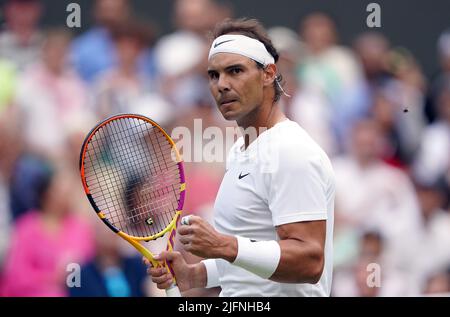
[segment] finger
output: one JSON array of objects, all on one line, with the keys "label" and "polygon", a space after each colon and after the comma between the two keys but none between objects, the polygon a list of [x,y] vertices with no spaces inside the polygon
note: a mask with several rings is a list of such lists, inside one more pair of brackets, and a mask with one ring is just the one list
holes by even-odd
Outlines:
[{"label": "finger", "polygon": [[157,284],[158,289],[160,289],[164,290],[168,288],[172,285],[173,281],[171,280],[169,280],[165,282],[160,284]]},{"label": "finger", "polygon": [[159,277],[167,273],[167,269],[164,267],[161,267],[157,268],[151,268],[147,269],[148,274],[150,274],[152,276]]},{"label": "finger", "polygon": [[170,283],[172,280],[172,276],[169,272],[169,274],[165,274],[161,276],[157,277],[156,276],[152,276],[152,281],[157,284],[164,284],[168,282]]},{"label": "finger", "polygon": [[168,257],[170,253],[169,251],[161,251],[160,253],[154,256],[154,259],[159,262],[163,262],[169,259],[168,258]]},{"label": "finger", "polygon": [[177,231],[177,232],[179,235],[183,235],[192,234],[193,232],[193,228],[190,224],[190,226],[180,226]]},{"label": "finger", "polygon": [[144,265],[146,265],[147,267],[151,267],[155,266],[153,264],[148,258],[144,257],[143,257],[142,261]]},{"label": "finger", "polygon": [[155,260],[159,261],[160,262],[165,262],[163,261],[169,262],[176,261],[182,255],[178,252],[172,251],[162,251],[159,255],[155,256]]}]

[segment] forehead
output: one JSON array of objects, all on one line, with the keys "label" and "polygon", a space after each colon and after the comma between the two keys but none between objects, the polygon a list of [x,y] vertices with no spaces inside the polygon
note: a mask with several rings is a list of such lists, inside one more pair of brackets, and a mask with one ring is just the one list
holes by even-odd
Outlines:
[{"label": "forehead", "polygon": [[255,62],[251,59],[245,56],[237,54],[231,53],[217,53],[210,58],[208,62],[208,70],[221,70],[232,65],[241,65],[251,67],[251,65],[255,65]]}]

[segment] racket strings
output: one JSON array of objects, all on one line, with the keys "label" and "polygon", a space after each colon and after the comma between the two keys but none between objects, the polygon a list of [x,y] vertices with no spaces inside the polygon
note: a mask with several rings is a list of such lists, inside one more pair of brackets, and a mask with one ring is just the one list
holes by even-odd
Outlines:
[{"label": "racket strings", "polygon": [[[149,131],[149,136],[148,138],[151,142],[152,153],[161,153],[161,141],[158,135],[152,135],[153,132],[160,131],[153,128]],[[153,168],[152,172],[156,175],[157,171],[164,169],[163,168],[160,163],[163,162],[166,168],[167,166],[166,160],[162,160],[160,158],[155,160],[150,161]],[[153,211],[152,214],[158,213],[157,210],[158,207],[164,208],[165,206],[164,201],[159,199],[160,200],[152,200],[154,206],[147,206]],[[170,223],[170,218],[163,214],[166,224]],[[131,213],[134,214],[138,210],[139,206],[132,208]],[[144,140],[146,136],[143,133],[142,129],[140,135],[141,136],[140,141]],[[148,195],[143,195],[140,200],[148,200]],[[137,215],[141,220],[143,213]],[[163,135],[162,137],[165,143],[168,143]],[[132,162],[135,164],[137,163],[141,165],[143,162]],[[158,175],[158,179],[162,181],[161,176]],[[137,148],[141,149],[144,147],[140,146]],[[135,159],[135,155],[131,158]],[[132,224],[136,224],[135,220]],[[158,227],[158,229],[164,229],[159,227]],[[130,140],[129,136],[127,140]],[[148,146],[148,143],[144,144]],[[155,206],[157,208],[151,208]],[[124,122],[120,122],[121,124]]]},{"label": "racket strings", "polygon": [[135,118],[122,118],[110,122],[105,126],[99,129],[92,138],[86,153],[85,164],[85,176],[93,198],[99,208],[113,225],[119,229],[133,236],[144,237],[153,235],[165,229],[173,219],[178,206],[180,178],[177,162],[172,159],[172,146],[160,129],[145,121]]},{"label": "racket strings", "polygon": [[[152,209],[152,206],[147,206],[153,211],[154,211],[154,206]],[[158,226],[156,226],[157,230],[161,230],[162,228]],[[135,213],[137,211],[135,210],[131,210],[131,213]],[[141,224],[139,228],[136,228],[140,230],[142,229],[142,225]],[[133,221],[132,224],[136,224],[136,221]],[[135,159],[134,155],[132,158],[133,159]],[[136,162],[133,162],[133,164],[136,164]],[[166,216],[166,220],[164,221],[168,221]],[[154,170],[155,166],[153,163],[154,168],[153,168]],[[158,223],[161,222],[160,220]],[[134,209],[136,209],[135,207]],[[139,218],[141,218],[140,216]]]}]

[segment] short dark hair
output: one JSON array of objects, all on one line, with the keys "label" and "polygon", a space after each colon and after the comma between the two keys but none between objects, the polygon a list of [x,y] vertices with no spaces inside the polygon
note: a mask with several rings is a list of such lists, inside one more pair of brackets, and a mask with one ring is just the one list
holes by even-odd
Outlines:
[{"label": "short dark hair", "polygon": [[[263,43],[269,53],[273,56],[275,63],[279,60],[279,54],[268,35],[262,24],[257,19],[243,18],[238,19],[227,19],[217,24],[211,34],[211,40],[223,35],[233,33],[243,35],[257,40]],[[277,102],[280,98],[283,92],[281,87],[282,79],[282,75],[278,74],[275,79],[274,84],[275,95],[274,98],[274,102]],[[264,65],[256,61],[258,68],[264,69]]]}]

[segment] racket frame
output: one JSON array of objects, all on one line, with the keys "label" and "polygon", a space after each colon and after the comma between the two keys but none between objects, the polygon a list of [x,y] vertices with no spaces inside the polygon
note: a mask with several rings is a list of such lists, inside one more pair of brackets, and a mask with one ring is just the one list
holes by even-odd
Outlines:
[{"label": "racket frame", "polygon": [[[180,219],[185,198],[185,191],[186,187],[184,171],[183,161],[174,141],[158,123],[142,115],[134,114],[119,114],[110,117],[100,122],[89,132],[84,141],[81,149],[79,165],[81,178],[84,190],[91,205],[100,219],[114,232],[132,245],[151,262],[153,267],[159,267],[163,265],[154,259],[154,255],[140,243],[141,241],[148,242],[162,237],[170,231],[166,251],[173,251],[174,247],[176,231]],[[146,237],[138,237],[132,236],[118,229],[108,220],[103,212],[98,207],[93,198],[86,180],[84,168],[84,159],[90,142],[96,133],[112,121],[129,118],[142,120],[148,122],[161,131],[172,146],[172,151],[175,155],[180,177],[180,193],[177,210],[173,218],[167,227],[156,234]],[[173,279],[173,283],[171,287],[166,290],[168,294],[180,296],[179,291],[173,289],[177,288],[176,283],[175,275],[172,268],[165,261],[164,266],[172,273]]]}]

